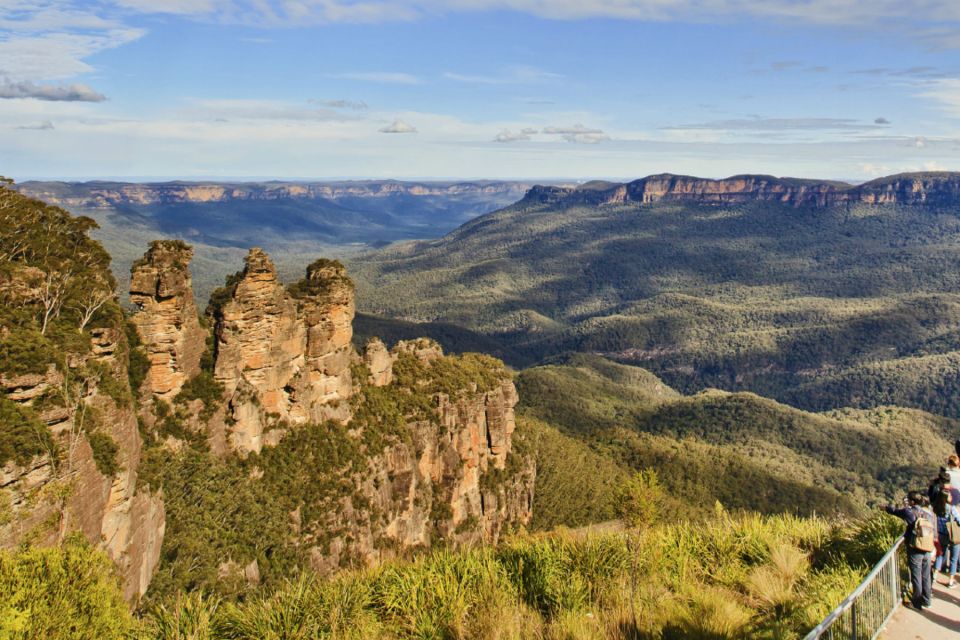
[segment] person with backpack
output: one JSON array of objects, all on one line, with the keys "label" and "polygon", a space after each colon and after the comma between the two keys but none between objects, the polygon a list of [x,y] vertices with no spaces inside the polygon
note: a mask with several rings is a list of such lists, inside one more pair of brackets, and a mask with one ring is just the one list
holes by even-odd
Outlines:
[{"label": "person with backpack", "polygon": [[932,589],[931,558],[936,546],[937,530],[935,519],[932,513],[923,508],[924,496],[920,491],[910,491],[902,509],[887,504],[885,511],[902,519],[907,523],[904,536],[912,587],[911,605],[918,610],[932,605]]},{"label": "person with backpack", "polygon": [[960,510],[956,507],[959,502],[957,489],[945,484],[933,506],[933,510],[937,518],[938,552],[935,562],[934,569],[938,572],[948,573],[949,578],[946,587],[952,589],[955,585],[955,576],[960,556]]}]

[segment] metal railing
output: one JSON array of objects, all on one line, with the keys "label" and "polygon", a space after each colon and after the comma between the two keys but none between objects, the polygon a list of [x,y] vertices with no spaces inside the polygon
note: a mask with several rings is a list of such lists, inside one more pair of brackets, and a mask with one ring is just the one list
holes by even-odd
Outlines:
[{"label": "metal railing", "polygon": [[901,584],[900,561],[903,538],[899,537],[897,541],[888,551],[856,589],[815,628],[806,636],[804,640],[815,640],[821,638],[832,640],[874,640],[901,603]]}]

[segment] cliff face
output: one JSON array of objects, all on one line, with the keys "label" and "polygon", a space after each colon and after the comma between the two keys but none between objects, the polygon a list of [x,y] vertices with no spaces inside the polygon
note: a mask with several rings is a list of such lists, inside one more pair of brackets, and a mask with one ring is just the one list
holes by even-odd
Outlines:
[{"label": "cliff face", "polygon": [[[352,387],[349,368],[355,354],[351,345],[353,316],[355,311],[352,286],[344,276],[342,267],[331,264],[312,265],[292,296],[279,281],[274,265],[262,250],[252,249],[247,257],[242,277],[219,312],[215,328],[216,350],[214,377],[224,386],[229,421],[233,423],[228,437],[233,448],[241,452],[258,452],[263,447],[265,434],[281,423],[295,425],[331,419],[346,423],[350,416],[349,403]],[[278,432],[267,437],[273,439],[282,435]]]},{"label": "cliff face", "polygon": [[[0,470],[0,488],[9,502],[11,519],[0,525],[0,547],[11,548],[27,541],[43,545],[57,545],[69,532],[80,531],[92,543],[101,546],[115,562],[122,579],[125,597],[132,603],[145,593],[158,561],[165,527],[164,504],[161,495],[137,487],[142,444],[130,398],[118,397],[117,387],[125,385],[127,374],[125,337],[118,328],[94,328],[89,352],[72,356],[67,376],[53,365],[43,374],[12,375],[0,372],[0,393],[9,400],[35,412],[41,422],[49,427],[52,438],[52,449],[23,463],[7,462]],[[115,449],[115,467],[109,472],[100,468],[92,443],[103,446],[105,436]]]},{"label": "cliff face", "polygon": [[824,207],[862,203],[867,204],[944,205],[955,204],[960,196],[960,173],[941,172],[922,174],[902,174],[880,179],[857,186],[835,182],[781,178],[759,175],[745,175],[716,180],[668,174],[655,175],[624,184],[585,185],[577,188],[536,186],[529,191],[522,202],[532,204],[597,205],[613,205],[631,203],[645,204],[660,202],[674,202],[700,204],[734,204],[758,201],[779,202],[795,206]]},{"label": "cliff face", "polygon": [[193,251],[182,243],[175,241],[160,241],[152,244],[144,258],[133,265],[131,275],[130,300],[140,310],[131,318],[145,346],[150,365],[144,384],[144,390],[164,400],[170,400],[176,396],[185,382],[200,373],[200,361],[205,345],[205,331],[201,328],[194,299],[191,275],[188,267]]},{"label": "cliff face", "polygon": [[81,532],[92,544],[99,545],[117,564],[126,597],[133,602],[144,593],[158,560],[164,529],[164,503],[160,496],[137,486],[142,446],[128,379],[128,348],[120,306],[114,294],[115,283],[109,271],[110,258],[101,245],[87,236],[94,222],[25,197],[0,184],[0,328],[0,469],[0,547],[13,547],[23,543],[54,545],[73,532]]},{"label": "cliff face", "polygon": [[[530,522],[535,469],[532,460],[511,454],[516,389],[499,362],[479,357],[462,361],[444,355],[438,343],[424,339],[400,343],[390,350],[379,340],[370,341],[361,357],[352,346],[352,323],[355,309],[353,287],[340,263],[320,259],[307,268],[305,278],[285,288],[278,280],[273,263],[261,249],[250,250],[242,273],[214,295],[214,378],[224,392],[219,409],[198,420],[199,408],[176,399],[194,431],[205,430],[212,453],[258,454],[256,475],[285,494],[288,480],[276,479],[269,451],[279,446],[294,448],[284,454],[284,473],[289,472],[289,457],[315,460],[309,438],[297,446],[296,432],[322,424],[340,463],[324,461],[300,472],[315,477],[321,487],[341,487],[336,496],[284,495],[299,540],[315,569],[329,572],[350,562],[372,563],[403,549],[429,546],[441,538],[454,542],[495,541],[505,527]],[[143,304],[135,318],[146,348],[150,349],[144,329],[162,324],[156,317],[170,317],[169,309]],[[236,564],[236,558],[223,558],[224,566]]]},{"label": "cliff face", "polygon": [[[408,422],[409,439],[391,444],[369,459],[366,468],[354,477],[355,487],[353,494],[340,500],[321,527],[334,535],[322,545],[310,547],[311,564],[319,571],[331,572],[349,560],[373,563],[404,549],[429,547],[441,539],[454,543],[495,542],[506,527],[530,523],[536,470],[532,459],[510,453],[515,428],[514,409],[518,399],[513,382],[503,377],[484,391],[474,387],[454,397],[442,393],[434,394],[435,412],[430,418]],[[406,357],[417,358],[427,372],[433,363],[443,364],[445,356],[434,341],[422,340],[400,343],[389,353],[393,363]],[[375,342],[366,351],[380,348]]]}]

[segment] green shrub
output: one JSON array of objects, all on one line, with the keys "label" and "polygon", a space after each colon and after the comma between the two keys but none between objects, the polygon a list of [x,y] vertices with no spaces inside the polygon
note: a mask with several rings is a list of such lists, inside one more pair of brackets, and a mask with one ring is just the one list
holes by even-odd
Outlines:
[{"label": "green shrub", "polygon": [[111,477],[117,474],[121,469],[117,457],[119,450],[118,446],[111,436],[98,430],[87,434],[87,438],[92,451],[94,460],[98,470],[105,476]]},{"label": "green shrub", "polygon": [[35,456],[52,453],[56,451],[49,428],[38,418],[33,410],[8,399],[4,394],[0,394],[0,466],[11,460],[21,465],[26,464]]},{"label": "green shrub", "polygon": [[99,640],[124,639],[134,629],[133,621],[122,595],[113,563],[104,553],[94,550],[78,532],[67,538],[60,548],[24,548],[13,552],[0,550],[0,637],[11,640],[78,640],[95,638]]}]

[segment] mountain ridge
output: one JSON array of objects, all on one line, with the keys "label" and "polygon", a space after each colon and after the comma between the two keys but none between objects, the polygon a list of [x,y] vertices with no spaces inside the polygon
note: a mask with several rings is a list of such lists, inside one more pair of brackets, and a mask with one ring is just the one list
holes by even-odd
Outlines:
[{"label": "mountain ridge", "polygon": [[782,177],[758,174],[740,174],[721,179],[711,179],[666,173],[656,174],[625,183],[592,181],[576,187],[533,185],[517,206],[537,204],[590,205],[616,205],[632,203],[678,202],[708,204],[731,204],[752,201],[775,201],[797,206],[827,207],[845,204],[947,204],[960,198],[960,172],[916,172],[890,175],[857,185],[836,181]]}]

